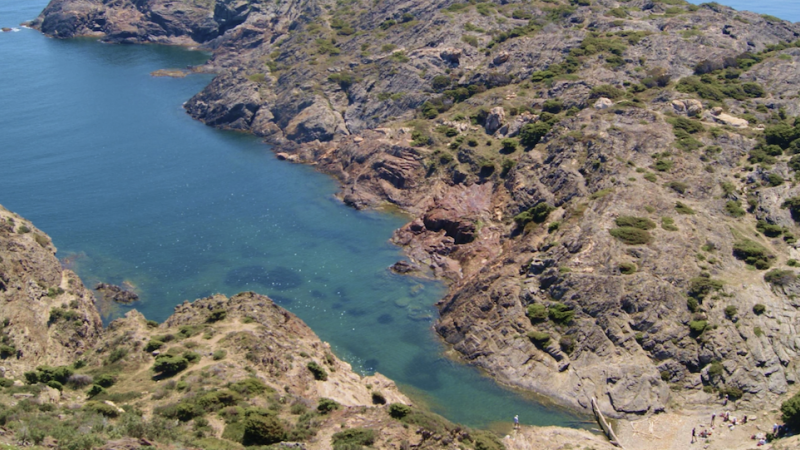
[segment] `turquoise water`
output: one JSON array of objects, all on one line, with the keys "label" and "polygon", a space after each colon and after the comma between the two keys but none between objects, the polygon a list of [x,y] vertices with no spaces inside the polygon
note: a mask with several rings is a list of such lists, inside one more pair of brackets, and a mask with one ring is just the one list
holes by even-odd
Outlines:
[{"label": "turquoise water", "polygon": [[[764,0],[760,1],[748,0],[721,0],[716,2],[731,7],[737,10],[743,10],[755,12],[761,14],[768,14],[793,22],[800,22],[800,0]],[[704,3],[704,0],[687,0],[691,3],[698,4]]]},{"label": "turquoise water", "polygon": [[[392,274],[387,268],[403,255],[387,241],[393,230],[405,222],[401,217],[349,209],[334,198],[335,182],[307,167],[277,161],[267,146],[250,136],[215,130],[189,118],[180,105],[210,81],[209,75],[193,75],[183,79],[151,78],[150,71],[201,63],[207,55],[171,47],[106,45],[90,40],[57,41],[25,29],[0,35],[0,56],[4,62],[0,75],[0,157],[5,169],[0,180],[0,203],[31,220],[54,238],[61,259],[75,269],[90,287],[97,280],[135,285],[143,300],[136,306],[151,319],[164,320],[178,303],[217,292],[230,295],[248,289],[267,294],[308,323],[343,358],[364,374],[377,370],[395,380],[407,391],[453,421],[489,428],[518,414],[524,423],[581,426],[584,418],[543,406],[497,386],[475,370],[442,357],[444,349],[430,328],[436,311],[430,306],[446,292],[442,284]],[[0,26],[13,25],[35,16],[45,6],[42,0],[27,2],[0,0]],[[116,316],[126,309],[104,312]]]}]

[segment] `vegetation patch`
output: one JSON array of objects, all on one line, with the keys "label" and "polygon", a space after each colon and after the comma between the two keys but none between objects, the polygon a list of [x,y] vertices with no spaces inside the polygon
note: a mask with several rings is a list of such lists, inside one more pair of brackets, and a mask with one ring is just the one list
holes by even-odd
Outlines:
[{"label": "vegetation patch", "polygon": [[610,234],[617,239],[628,245],[644,245],[652,242],[652,237],[648,231],[633,227],[620,227],[618,228],[613,228],[609,230]]},{"label": "vegetation patch", "polygon": [[738,259],[742,260],[760,270],[765,270],[769,268],[775,258],[765,247],[758,243],[748,239],[740,239],[735,242],[733,248],[733,255]]}]

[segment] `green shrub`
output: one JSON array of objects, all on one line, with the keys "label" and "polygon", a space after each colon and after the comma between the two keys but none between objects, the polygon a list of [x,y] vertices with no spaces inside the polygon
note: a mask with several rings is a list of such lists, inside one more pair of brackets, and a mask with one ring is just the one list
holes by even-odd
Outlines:
[{"label": "green shrub", "polygon": [[527,147],[533,147],[537,145],[543,136],[544,137],[550,130],[552,125],[542,122],[538,122],[531,124],[527,124],[522,127],[519,134],[521,144]]},{"label": "green shrub", "polygon": [[562,111],[564,107],[562,102],[558,99],[549,99],[544,102],[542,106],[542,110],[553,114],[557,114]]},{"label": "green shrub", "polygon": [[0,359],[4,359],[9,358],[15,355],[17,351],[15,347],[12,345],[4,344],[0,344]]},{"label": "green shrub", "polygon": [[678,231],[678,227],[674,225],[674,219],[670,217],[662,217],[661,220],[661,228],[667,231]]},{"label": "green shrub", "polygon": [[753,306],[753,310],[754,314],[759,315],[763,314],[766,310],[766,306],[763,304],[758,303]]},{"label": "green shrub", "polygon": [[212,311],[207,319],[207,322],[215,322],[220,321],[225,319],[227,315],[227,311],[223,308],[213,309]]},{"label": "green shrub", "polygon": [[728,214],[734,217],[741,217],[745,215],[745,210],[741,206],[740,201],[736,200],[731,200],[726,203],[725,209]]},{"label": "green shrub", "polygon": [[151,339],[148,343],[144,348],[144,351],[148,352],[152,352],[161,348],[164,344],[165,343],[161,341],[156,339]]},{"label": "green shrub", "polygon": [[708,324],[708,322],[704,320],[694,320],[689,322],[689,327],[692,333],[699,334],[701,334],[707,328]]},{"label": "green shrub", "polygon": [[506,138],[501,140],[501,152],[506,154],[515,152],[518,147],[518,140],[511,138]]},{"label": "green shrub", "polygon": [[675,207],[676,211],[680,214],[691,215],[696,213],[693,209],[686,205],[681,202],[676,202]]},{"label": "green shrub", "polygon": [[672,189],[676,192],[681,194],[685,194],[685,193],[688,189],[688,184],[682,182],[676,181],[672,181],[668,183],[665,186]]},{"label": "green shrub", "polygon": [[690,280],[690,284],[688,292],[689,296],[701,301],[712,292],[721,290],[723,287],[723,283],[721,280],[717,280],[705,277],[695,277]]},{"label": "green shrub", "polygon": [[549,334],[545,332],[533,331],[527,332],[527,336],[538,348],[546,347],[550,342],[551,338]]},{"label": "green shrub", "polygon": [[94,384],[87,392],[87,398],[91,398],[104,393],[106,392],[105,389],[98,385]]},{"label": "green shrub", "polygon": [[191,351],[187,351],[182,353],[182,357],[183,357],[190,363],[194,363],[198,362],[201,358],[200,354]]},{"label": "green shrub", "polygon": [[249,414],[244,420],[244,431],[241,443],[247,446],[258,445],[271,445],[285,440],[286,431],[280,421],[272,415]]},{"label": "green shrub", "polygon": [[108,388],[112,386],[116,383],[116,378],[112,375],[107,374],[103,374],[98,376],[94,378],[94,383],[104,388]]},{"label": "green shrub", "polygon": [[547,307],[541,304],[530,304],[527,308],[527,315],[532,323],[538,323],[544,321],[548,318],[548,311]]},{"label": "green shrub", "polygon": [[630,227],[637,228],[643,230],[651,230],[655,228],[656,224],[649,219],[641,217],[625,216],[621,216],[615,219],[615,224],[619,227]]},{"label": "green shrub", "polygon": [[149,328],[157,328],[159,325],[160,324],[156,321],[152,320],[147,320],[146,322],[146,326]]},{"label": "green shrub", "polygon": [[756,337],[760,337],[764,335],[763,331],[760,326],[755,326],[753,330]]},{"label": "green shrub", "polygon": [[154,372],[159,373],[163,376],[170,376],[178,373],[188,368],[189,362],[185,357],[179,356],[159,355],[156,359],[153,368]]},{"label": "green shrub", "polygon": [[699,301],[695,298],[690,296],[687,300],[687,306],[690,311],[694,313],[695,311],[696,313],[699,308]]},{"label": "green shrub", "polygon": [[765,247],[749,239],[742,239],[735,242],[733,248],[733,254],[736,258],[744,261],[760,270],[766,270],[771,265],[772,261],[775,257],[769,253]]},{"label": "green shrub", "polygon": [[736,316],[738,313],[738,309],[733,305],[728,305],[724,310],[725,316],[730,319],[733,320]]},{"label": "green shrub", "polygon": [[334,450],[353,450],[361,448],[361,446],[369,446],[375,443],[375,433],[373,429],[357,428],[352,428],[333,434],[331,441]]},{"label": "green shrub", "polygon": [[789,208],[791,214],[793,218],[796,222],[800,222],[800,196],[796,196],[788,199],[783,202],[782,207],[785,208]]},{"label": "green shrub", "polygon": [[671,170],[674,164],[674,162],[670,160],[664,159],[658,159],[655,163],[653,167],[656,170],[660,172],[667,172]]},{"label": "green shrub", "polygon": [[721,397],[726,395],[732,400],[737,400],[741,398],[744,394],[743,390],[740,388],[732,386],[725,386],[719,389],[719,393]]},{"label": "green shrub", "polygon": [[649,232],[638,228],[630,227],[621,227],[617,228],[609,229],[610,234],[624,243],[628,245],[642,245],[650,243],[652,241],[652,237]]},{"label": "green shrub", "polygon": [[126,357],[128,353],[127,349],[123,347],[119,347],[110,352],[107,363],[112,364]]},{"label": "green shrub", "polygon": [[56,389],[60,391],[63,391],[63,384],[57,381],[53,380],[50,381],[45,384],[50,387]]},{"label": "green shrub", "polygon": [[265,392],[271,389],[260,380],[257,378],[249,377],[231,384],[229,387],[233,391],[246,396],[254,396]]},{"label": "green shrub", "polygon": [[312,361],[307,364],[308,371],[309,370],[316,380],[322,381],[326,381],[328,376],[327,373],[320,365],[313,361]]},{"label": "green shrub", "polygon": [[637,268],[636,264],[632,263],[626,262],[624,263],[620,263],[618,267],[621,273],[625,275],[628,275],[636,273],[637,269]]},{"label": "green shrub", "polygon": [[227,352],[225,350],[219,349],[221,350],[217,350],[212,353],[212,358],[214,361],[218,361],[224,359],[226,356]]},{"label": "green shrub", "polygon": [[401,419],[409,415],[412,411],[411,407],[407,405],[400,403],[394,403],[389,406],[388,410],[391,417],[397,419]]},{"label": "green shrub", "polygon": [[675,117],[677,118],[668,119],[668,122],[673,125],[673,129],[682,131],[686,133],[693,134],[705,131],[705,128],[700,121],[694,120],[689,119],[684,117]]},{"label": "green shrub", "polygon": [[708,372],[709,377],[715,378],[721,376],[724,372],[724,367],[720,361],[714,361],[709,365]]},{"label": "green shrub", "polygon": [[788,270],[777,269],[773,269],[768,272],[764,275],[764,280],[769,283],[778,286],[787,286],[792,284],[797,281],[797,275],[794,271]]},{"label": "green shrub", "polygon": [[323,414],[336,410],[340,408],[340,404],[333,400],[328,398],[320,398],[317,407],[317,411]]},{"label": "green shrub", "polygon": [[570,308],[562,303],[554,303],[549,306],[548,310],[548,314],[551,320],[556,323],[563,325],[571,323],[575,315],[575,311]]},{"label": "green shrub", "polygon": [[96,413],[101,414],[106,417],[114,418],[118,417],[120,413],[118,409],[112,406],[102,402],[96,402],[90,401],[85,404],[83,408],[86,411],[92,412]]},{"label": "green shrub", "polygon": [[521,227],[524,227],[527,223],[532,222],[539,224],[544,223],[549,215],[555,208],[542,201],[528,210],[521,213],[514,217],[515,222]]},{"label": "green shrub", "polygon": [[607,84],[596,86],[590,90],[590,98],[596,98],[605,97],[611,99],[616,99],[624,95],[626,91],[616,88],[615,86]]},{"label": "green shrub", "polygon": [[782,403],[780,409],[781,413],[781,417],[785,424],[791,428],[796,429],[800,428],[800,393],[798,393]]}]

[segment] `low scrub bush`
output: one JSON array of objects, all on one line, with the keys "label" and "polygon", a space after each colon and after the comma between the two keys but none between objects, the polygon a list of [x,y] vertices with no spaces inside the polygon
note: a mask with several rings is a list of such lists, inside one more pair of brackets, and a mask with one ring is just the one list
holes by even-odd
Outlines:
[{"label": "low scrub bush", "polygon": [[748,239],[742,239],[735,242],[733,248],[733,254],[736,258],[744,261],[760,270],[765,270],[769,268],[775,256],[769,253],[767,249],[760,244]]},{"label": "low scrub bush", "polygon": [[530,304],[527,308],[527,315],[532,323],[537,323],[545,321],[548,317],[548,311],[547,307],[541,304]]},{"label": "low scrub bush", "polygon": [[550,342],[551,338],[549,334],[545,332],[533,331],[527,332],[527,336],[538,348],[546,347]]},{"label": "low scrub bush", "polygon": [[788,270],[778,269],[774,269],[767,272],[764,276],[764,280],[769,283],[776,286],[782,286],[780,287],[791,285],[797,281],[797,275],[794,271]]},{"label": "low scrub bush", "polygon": [[619,227],[630,227],[637,228],[643,230],[651,230],[655,228],[656,224],[649,219],[641,217],[625,216],[621,216],[615,219],[615,224]]},{"label": "low scrub bush", "polygon": [[723,283],[721,280],[717,280],[706,277],[696,277],[691,279],[688,292],[689,296],[701,301],[708,295],[713,292],[721,290],[723,287]]},{"label": "low scrub bush", "polygon": [[610,234],[617,239],[628,245],[644,245],[652,242],[652,237],[649,232],[638,228],[630,227],[621,227],[617,228],[609,229]]},{"label": "low scrub bush", "polygon": [[374,430],[363,428],[353,428],[342,431],[333,434],[331,441],[334,450],[352,450],[361,448],[363,446],[369,446],[374,444],[376,435]]},{"label": "low scrub bush", "polygon": [[549,318],[554,322],[562,325],[566,325],[572,322],[575,314],[575,311],[562,303],[554,303],[549,306],[548,311]]},{"label": "low scrub bush", "polygon": [[326,371],[318,364],[313,361],[307,364],[308,369],[312,374],[316,380],[322,381],[326,381],[328,376]]}]

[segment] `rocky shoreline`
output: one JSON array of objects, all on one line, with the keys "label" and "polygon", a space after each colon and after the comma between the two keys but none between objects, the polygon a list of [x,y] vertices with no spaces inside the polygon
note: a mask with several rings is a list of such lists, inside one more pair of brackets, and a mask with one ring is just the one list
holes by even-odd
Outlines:
[{"label": "rocky shoreline", "polygon": [[[32,25],[53,37],[98,36],[109,42],[201,45],[215,55],[203,69],[220,73],[209,86],[186,103],[188,113],[211,126],[250,132],[265,138],[285,160],[314,165],[342,182],[341,200],[359,209],[390,203],[416,217],[392,238],[405,248],[410,261],[397,267],[407,273],[429,271],[451,283],[447,296],[439,304],[438,334],[465,358],[503,383],[534,391],[583,410],[594,395],[604,412],[613,417],[633,417],[707,403],[728,392],[753,409],[770,405],[794,391],[799,372],[794,271],[798,226],[784,201],[798,196],[790,143],[776,149],[765,144],[765,132],[791,123],[800,112],[797,98],[800,26],[713,4],[695,6],[681,2],[604,0],[518,3],[382,2],[369,6],[318,1],[273,3],[218,1],[213,8],[188,2],[105,3],[89,0],[54,0]],[[789,273],[779,286],[763,275],[768,267]]]}]

